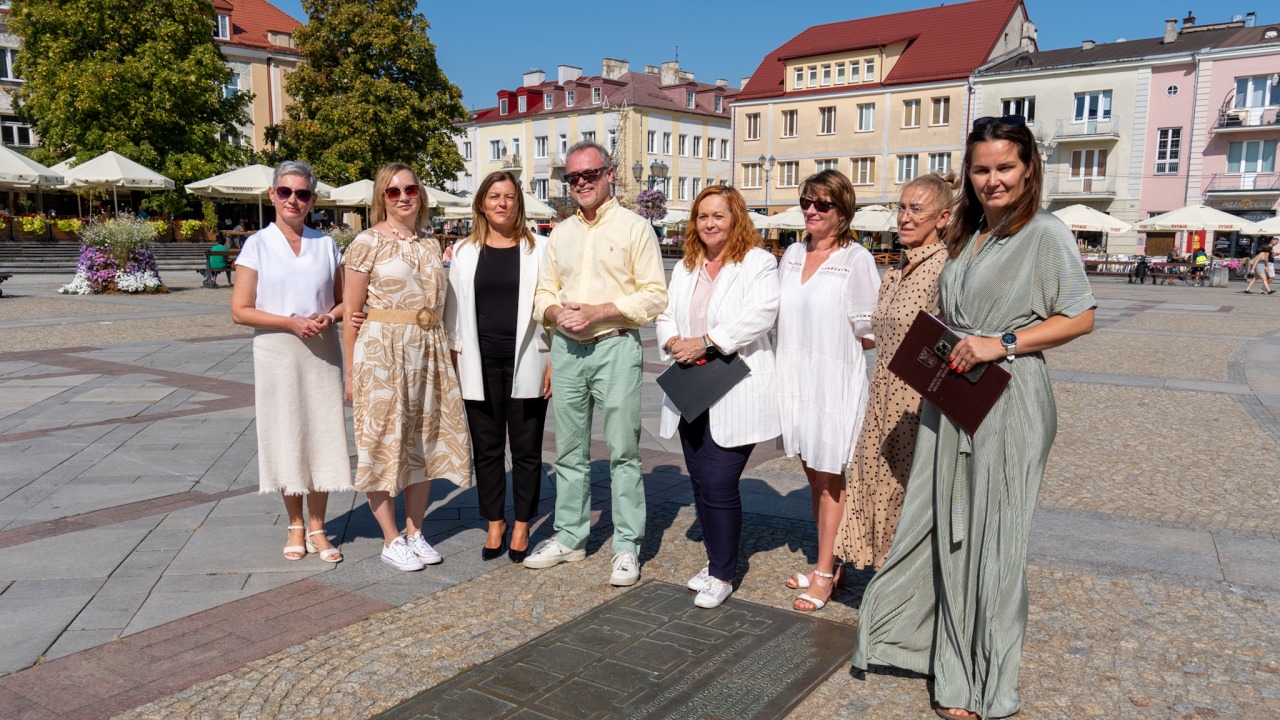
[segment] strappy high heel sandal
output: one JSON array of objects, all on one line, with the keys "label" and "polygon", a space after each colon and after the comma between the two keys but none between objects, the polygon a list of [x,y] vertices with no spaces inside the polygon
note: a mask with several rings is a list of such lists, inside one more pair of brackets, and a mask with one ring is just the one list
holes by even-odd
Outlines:
[{"label": "strappy high heel sandal", "polygon": [[[831,592],[825,600],[814,597],[808,592],[800,595],[793,602],[793,609],[802,612],[810,612],[820,610],[824,608],[834,594],[835,590],[835,582],[834,584],[835,573],[824,573],[815,569],[813,572],[817,580],[813,583],[820,587],[824,586],[823,579],[829,581],[824,585],[830,588]],[[802,602],[810,604],[809,607],[801,606]]]},{"label": "strappy high heel sandal", "polygon": [[309,553],[316,553],[318,552],[322,561],[332,563],[337,563],[343,560],[342,553],[335,547],[330,547],[320,551],[310,539],[310,537],[317,534],[324,535],[325,531],[322,529],[308,532],[305,549]]},{"label": "strappy high heel sandal", "polygon": [[[798,573],[787,579],[785,584],[787,588],[794,590],[808,590],[810,586],[810,582],[806,573]],[[837,587],[843,585],[845,578],[844,562],[840,562],[836,564],[834,571],[834,583]]]},{"label": "strappy high heel sandal", "polygon": [[[283,548],[283,554],[286,560],[293,561],[297,561],[303,559],[308,552],[307,546],[288,545]],[[287,530],[304,530],[305,526],[287,526]]]}]

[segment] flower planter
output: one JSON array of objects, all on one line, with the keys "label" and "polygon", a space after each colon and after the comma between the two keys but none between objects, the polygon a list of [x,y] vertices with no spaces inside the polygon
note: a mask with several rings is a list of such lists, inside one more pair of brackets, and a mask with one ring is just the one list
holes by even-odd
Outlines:
[{"label": "flower planter", "polygon": [[70,231],[65,231],[54,227],[52,231],[53,239],[57,241],[71,241],[80,242],[80,237],[78,232]]}]

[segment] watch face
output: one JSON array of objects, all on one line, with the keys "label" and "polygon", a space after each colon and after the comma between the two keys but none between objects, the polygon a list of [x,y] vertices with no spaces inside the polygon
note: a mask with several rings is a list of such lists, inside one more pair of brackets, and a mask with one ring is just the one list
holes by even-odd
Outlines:
[{"label": "watch face", "polygon": [[1002,344],[1007,345],[1012,345],[1016,344],[1016,335],[1013,333],[1006,333],[1001,336],[1001,340]]}]

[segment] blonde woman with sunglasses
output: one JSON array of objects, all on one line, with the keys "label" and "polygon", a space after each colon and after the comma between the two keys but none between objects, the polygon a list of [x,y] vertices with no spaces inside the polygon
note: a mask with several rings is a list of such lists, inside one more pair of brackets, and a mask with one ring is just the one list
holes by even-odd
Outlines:
[{"label": "blonde woman with sunglasses", "polygon": [[[439,242],[423,233],[427,211],[422,185],[410,166],[394,162],[383,167],[375,178],[371,218],[374,226],[354,239],[344,255],[347,313],[368,312],[358,331],[344,333],[343,343],[347,369],[346,398],[352,402],[357,450],[356,489],[366,493],[370,508],[383,533],[382,561],[402,571],[413,571],[442,561],[442,556],[427,541],[422,531],[432,478],[444,478],[463,488],[471,485],[471,450],[458,380],[448,354],[442,319],[448,283]],[[404,495],[406,532],[403,538],[395,520],[395,496]]]}]

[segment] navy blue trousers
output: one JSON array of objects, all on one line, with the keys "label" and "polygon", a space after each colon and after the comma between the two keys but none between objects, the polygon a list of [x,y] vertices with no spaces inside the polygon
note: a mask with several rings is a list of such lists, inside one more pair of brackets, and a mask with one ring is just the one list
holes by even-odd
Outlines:
[{"label": "navy blue trousers", "polygon": [[732,582],[736,574],[739,544],[742,528],[742,507],[739,486],[740,478],[755,444],[728,448],[720,446],[713,440],[709,425],[709,413],[705,413],[691,421],[681,420],[678,428],[687,467],[691,480],[698,520],[702,526],[710,576],[725,582]]}]

